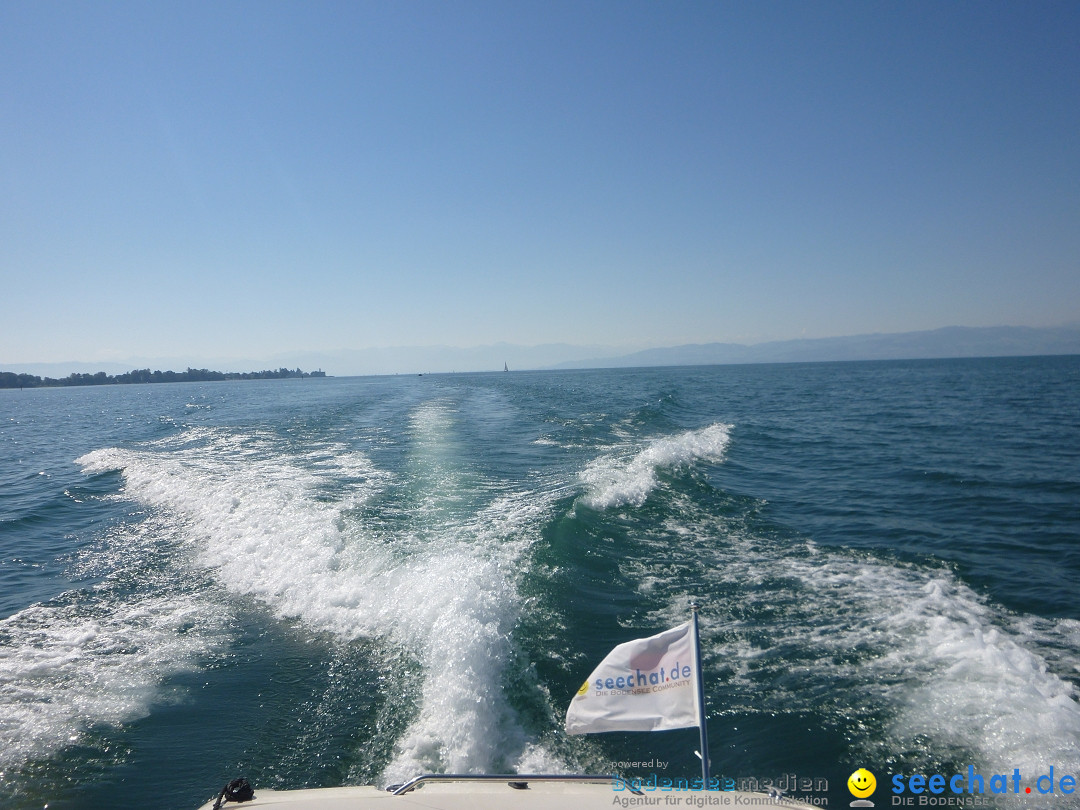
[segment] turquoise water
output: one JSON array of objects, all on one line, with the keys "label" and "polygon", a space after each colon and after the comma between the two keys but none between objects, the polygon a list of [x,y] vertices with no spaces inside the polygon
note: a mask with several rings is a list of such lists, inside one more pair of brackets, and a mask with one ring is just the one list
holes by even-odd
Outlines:
[{"label": "turquoise water", "polygon": [[861,765],[877,773],[879,807],[892,774],[968,772],[1079,775],[1080,752],[1080,357],[715,367],[239,382],[0,391],[0,806],[18,808],[125,807],[151,794],[162,808],[193,808],[235,775],[273,788],[392,782],[425,771],[610,770],[625,762],[656,760],[651,768],[620,768],[629,775],[693,776],[697,731],[567,737],[560,730],[565,707],[585,676],[615,644],[686,621],[690,598],[700,599],[713,771],[735,779],[813,778],[831,807],[847,807],[846,776]]}]

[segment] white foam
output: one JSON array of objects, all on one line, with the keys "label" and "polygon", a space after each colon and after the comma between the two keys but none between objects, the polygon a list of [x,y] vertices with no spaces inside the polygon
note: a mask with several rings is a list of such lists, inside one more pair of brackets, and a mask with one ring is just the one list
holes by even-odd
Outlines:
[{"label": "white foam", "polygon": [[15,767],[81,741],[97,725],[121,725],[146,715],[162,678],[191,668],[199,656],[207,653],[221,637],[222,616],[219,610],[194,595],[145,598],[133,603],[77,599],[64,604],[34,605],[0,622],[0,768]]},{"label": "white foam", "polygon": [[[503,693],[503,679],[514,654],[510,636],[520,614],[517,572],[562,489],[505,493],[455,465],[453,414],[434,404],[414,412],[404,480],[377,469],[364,455],[340,446],[312,449],[301,459],[281,455],[269,437],[198,428],[148,451],[105,449],[79,459],[88,473],[123,469],[126,496],[179,517],[194,557],[228,589],[260,599],[278,615],[345,639],[379,637],[409,652],[424,675],[409,724],[384,775],[389,782],[427,770],[494,770],[544,762],[544,770],[560,767],[557,758],[527,738]],[[975,751],[981,767],[1025,771],[1075,762],[1080,719],[1076,690],[1061,674],[1080,665],[1076,624],[1017,617],[988,604],[947,570],[883,560],[852,552],[769,540],[714,515],[699,514],[688,501],[659,537],[640,539],[664,546],[664,555],[628,555],[623,565],[654,601],[691,580],[735,594],[731,609],[768,612],[769,623],[726,619],[710,604],[703,625],[709,656],[732,666],[732,688],[743,685],[747,711],[820,709],[822,693],[855,719],[869,706],[888,717],[884,740],[854,739],[875,756],[909,750],[926,734],[940,750]],[[585,502],[595,508],[642,504],[658,484],[657,471],[723,458],[731,427],[719,424],[602,456],[584,470]],[[59,620],[60,636],[40,643],[61,665],[75,638],[92,645],[102,628]],[[364,522],[342,519],[345,506],[365,505]],[[657,620],[656,627],[685,620],[684,599],[677,614]],[[194,653],[178,648],[170,666],[184,666]],[[344,481],[346,490],[327,500],[319,492]],[[788,650],[797,650],[798,677],[791,678]],[[168,628],[153,643],[172,644]],[[141,683],[150,690],[160,673]]]},{"label": "white foam", "polygon": [[[717,518],[702,516],[702,523],[678,539],[692,548],[667,545],[693,573],[628,558],[626,568],[646,592],[673,591],[673,579],[695,581],[704,573],[726,596],[704,613],[703,633],[706,655],[734,672],[723,687],[732,701],[746,700],[746,711],[818,711],[830,704],[839,721],[848,720],[850,739],[871,759],[886,761],[904,752],[926,751],[937,761],[971,762],[988,773],[1044,774],[1050,766],[1073,773],[1080,758],[1080,693],[1069,679],[1080,659],[1076,622],[1018,616],[988,603],[946,569],[877,559],[864,553],[772,542],[735,525],[706,525]],[[657,616],[658,625],[684,616],[688,594],[680,593]],[[871,714],[885,718],[885,733],[863,736],[862,725]]]},{"label": "white foam", "polygon": [[[554,496],[535,493],[508,493],[493,499],[485,493],[466,511],[460,490],[469,473],[455,469],[448,443],[452,442],[453,419],[433,405],[414,413],[412,427],[417,440],[409,449],[408,482],[378,471],[358,453],[313,451],[306,460],[284,457],[256,437],[239,437],[220,432],[191,433],[168,452],[101,450],[79,459],[88,472],[123,469],[126,496],[181,516],[194,557],[230,590],[260,599],[280,617],[299,620],[316,631],[333,633],[344,639],[382,638],[404,649],[420,663],[424,674],[413,720],[402,736],[385,776],[388,781],[434,770],[472,771],[511,767],[519,756],[537,758],[502,692],[503,675],[513,652],[508,638],[518,616],[517,568]],[[384,513],[371,506],[368,522],[342,521],[342,504],[315,497],[325,476],[339,482],[344,469],[356,479],[351,503],[366,503],[387,487],[395,488]],[[402,516],[401,508],[414,494],[416,506]]]},{"label": "white foam", "polygon": [[859,648],[870,654],[851,674],[885,689],[885,696],[895,711],[891,726],[892,742],[911,743],[918,735],[928,735],[940,749],[958,752],[977,750],[989,767],[1033,773],[1052,764],[1074,761],[1080,736],[1080,706],[1076,687],[1051,670],[1037,639],[1024,631],[1026,622],[992,606],[944,569],[928,571],[917,566],[853,560],[833,552],[824,561],[794,560],[784,567],[813,595],[814,611],[826,619],[810,633],[810,643],[832,653]]},{"label": "white foam", "polygon": [[1023,774],[1047,774],[1049,766],[1074,766],[1079,763],[1080,709],[1076,687],[1049,670],[1047,662],[1009,616],[993,612],[975,593],[946,574],[933,577],[893,615],[885,618],[885,624],[907,640],[875,665],[888,672],[917,672],[921,683],[903,696],[891,732],[906,741],[923,734],[958,751],[975,748],[994,772],[1010,772],[1017,766]]},{"label": "white foam", "polygon": [[643,448],[629,454],[616,452],[596,459],[580,474],[587,491],[582,500],[584,504],[596,509],[604,509],[624,505],[641,506],[657,484],[657,471],[663,469],[674,469],[691,464],[699,460],[720,461],[730,441],[730,425],[717,423],[698,430],[686,432],[673,437],[661,437],[652,440]]}]

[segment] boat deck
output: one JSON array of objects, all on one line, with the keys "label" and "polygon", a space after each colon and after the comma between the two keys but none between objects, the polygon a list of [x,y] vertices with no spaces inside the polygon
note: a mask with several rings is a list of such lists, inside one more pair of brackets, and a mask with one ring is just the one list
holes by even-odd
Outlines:
[{"label": "boat deck", "polygon": [[[765,794],[734,791],[653,790],[636,794],[627,789],[615,790],[610,782],[599,784],[548,782],[529,782],[525,788],[515,788],[506,782],[426,783],[399,796],[373,786],[328,788],[282,791],[256,789],[252,800],[241,803],[225,803],[221,810],[245,810],[249,808],[273,808],[277,810],[493,810],[560,810],[623,807],[666,807],[701,808],[751,807],[764,810],[808,808],[809,806],[789,799],[772,797]],[[211,799],[198,810],[213,810],[215,799]]]}]

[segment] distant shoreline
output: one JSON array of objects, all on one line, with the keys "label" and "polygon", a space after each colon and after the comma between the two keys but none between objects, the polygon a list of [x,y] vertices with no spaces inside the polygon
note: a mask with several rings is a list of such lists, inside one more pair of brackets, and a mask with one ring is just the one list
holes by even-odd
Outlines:
[{"label": "distant shoreline", "polygon": [[285,368],[252,372],[223,372],[189,368],[183,372],[142,369],[116,375],[109,375],[102,371],[94,374],[76,373],[58,379],[34,375],[0,371],[0,388],[35,388],[185,382],[207,382],[233,380],[320,378],[328,376],[322,371],[305,372],[298,368],[292,370]]},{"label": "distant shoreline", "polygon": [[[255,367],[270,364],[334,369],[337,377],[496,371],[508,366],[517,371],[776,363],[826,362],[1069,355],[1080,355],[1080,322],[1051,327],[948,327],[932,330],[776,341],[752,344],[714,342],[649,348],[627,354],[611,347],[583,346],[562,343],[531,346],[503,343],[462,348],[447,346],[406,346],[293,353],[262,358],[131,358],[118,362],[59,362],[15,363],[8,358],[0,362],[0,369],[9,368],[8,374],[41,375],[42,379],[60,378],[51,385],[70,385],[70,374],[99,377],[103,372],[115,374],[120,375],[137,364],[210,363]],[[277,377],[280,372],[263,372],[250,376],[230,375],[212,379],[241,379]]]}]

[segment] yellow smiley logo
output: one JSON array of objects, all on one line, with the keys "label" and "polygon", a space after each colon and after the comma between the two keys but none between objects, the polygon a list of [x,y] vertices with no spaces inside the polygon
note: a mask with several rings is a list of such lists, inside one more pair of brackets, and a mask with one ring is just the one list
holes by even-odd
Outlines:
[{"label": "yellow smiley logo", "polygon": [[860,768],[852,773],[847,782],[848,788],[852,795],[858,798],[865,798],[871,795],[876,789],[876,778],[871,772],[864,768]]},{"label": "yellow smiley logo", "polygon": [[577,696],[584,696],[588,691],[589,685],[589,681],[585,681],[582,685],[577,692]]}]

